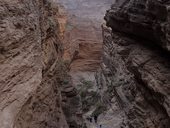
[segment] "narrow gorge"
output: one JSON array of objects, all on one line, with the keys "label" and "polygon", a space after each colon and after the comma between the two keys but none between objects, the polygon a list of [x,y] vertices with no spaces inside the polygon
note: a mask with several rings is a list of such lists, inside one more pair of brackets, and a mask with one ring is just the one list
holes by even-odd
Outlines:
[{"label": "narrow gorge", "polygon": [[0,0],[0,128],[170,128],[170,0]]}]

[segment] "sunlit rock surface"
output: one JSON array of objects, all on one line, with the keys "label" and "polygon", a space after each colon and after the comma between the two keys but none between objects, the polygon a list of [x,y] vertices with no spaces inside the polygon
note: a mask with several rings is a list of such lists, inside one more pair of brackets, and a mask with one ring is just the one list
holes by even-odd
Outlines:
[{"label": "sunlit rock surface", "polygon": [[60,127],[67,128],[67,123],[65,117],[61,108],[61,97],[59,88],[59,84],[57,79],[58,71],[57,67],[61,57],[62,49],[61,44],[58,37],[57,16],[58,11],[56,3],[50,3],[53,1],[29,0],[0,0],[0,128],[43,128]]},{"label": "sunlit rock surface", "polygon": [[64,58],[67,60],[72,61],[71,66],[71,71],[96,71],[97,67],[98,69],[101,61],[102,45],[102,35],[101,24],[104,22],[103,18],[107,9],[110,7],[113,2],[112,0],[74,0],[76,1],[68,0],[58,0],[58,4],[59,2],[65,8],[67,15],[67,23],[65,31],[64,41],[65,49]]}]

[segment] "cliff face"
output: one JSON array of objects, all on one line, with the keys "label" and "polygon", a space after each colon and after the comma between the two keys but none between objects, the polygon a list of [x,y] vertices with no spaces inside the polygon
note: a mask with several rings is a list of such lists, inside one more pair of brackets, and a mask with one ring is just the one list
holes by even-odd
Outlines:
[{"label": "cliff face", "polygon": [[61,60],[62,50],[61,44],[58,35],[58,21],[57,23],[58,15],[58,9],[52,1],[42,0],[0,0],[0,69],[0,128],[24,128],[28,127],[35,128],[61,127],[65,128],[67,125],[64,115],[61,108],[61,97],[59,87],[62,75],[63,68],[62,70],[63,65]]},{"label": "cliff face", "polygon": [[103,25],[104,48],[103,63],[102,69],[104,78],[103,78],[106,82],[107,92],[110,94],[109,97],[111,105],[115,107],[112,108],[113,113],[118,113],[113,115],[119,119],[119,124],[112,125],[116,128],[122,126],[122,128],[168,128],[170,125],[170,98],[170,74],[169,33],[169,28],[170,22],[169,18],[170,14],[169,11],[169,7],[170,3],[168,1],[146,0],[124,0],[120,1],[118,0],[107,13],[105,17],[107,26],[112,28],[110,29]]},{"label": "cliff face", "polygon": [[127,34],[133,35],[150,41],[156,43],[163,48],[169,51],[170,49],[170,28],[169,24],[170,20],[170,4],[168,0],[129,0],[131,1],[125,0],[118,0],[118,2],[113,5],[111,10],[107,13],[105,18],[107,22],[108,26],[110,26],[116,31],[123,32]]},{"label": "cliff face", "polygon": [[[86,127],[91,128],[100,126],[103,128],[169,128],[170,124],[170,40],[170,16],[169,11],[170,5],[169,0],[116,0],[115,4],[107,12],[105,18],[107,26],[103,25],[103,48],[102,50],[101,33],[99,26],[102,21],[101,15],[111,2],[110,0],[85,0],[73,2],[61,0],[60,3],[65,4],[69,13],[67,18],[64,10],[59,8],[55,0],[0,0],[0,128],[75,128]],[[96,116],[98,117],[97,124],[89,120]],[[71,69],[70,76],[67,73],[68,65]],[[63,60],[63,58],[72,62],[71,64]],[[103,59],[101,61],[102,51],[103,50]],[[61,39],[65,46],[62,46]]]},{"label": "cliff face", "polygon": [[72,72],[87,72],[87,71],[91,72],[95,72],[99,67],[101,61],[102,45],[102,34],[101,25],[103,21],[103,17],[105,13],[106,9],[107,9],[111,6],[112,0],[75,0],[74,2],[69,0],[58,0],[59,3],[65,7],[67,14],[67,24],[65,28],[64,41],[64,59],[72,62],[70,68]]}]

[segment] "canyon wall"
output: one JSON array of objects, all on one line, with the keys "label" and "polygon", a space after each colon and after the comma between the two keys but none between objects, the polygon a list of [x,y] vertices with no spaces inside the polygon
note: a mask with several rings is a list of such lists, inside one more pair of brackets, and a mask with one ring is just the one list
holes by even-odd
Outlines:
[{"label": "canyon wall", "polygon": [[105,18],[107,26],[103,25],[104,49],[102,69],[102,81],[107,81],[104,83],[100,83],[101,87],[103,86],[107,87],[106,91],[108,96],[103,97],[108,99],[108,107],[111,103],[113,113],[118,113],[113,115],[119,119],[115,124],[112,124],[112,127],[131,128],[168,128],[170,125],[170,59],[169,47],[170,48],[170,32],[169,28],[170,22],[170,14],[169,10],[170,4],[168,0],[118,0],[107,12]]},{"label": "canyon wall", "polygon": [[62,47],[58,33],[59,29],[58,18],[58,8],[55,2],[51,0],[0,0],[0,69],[0,127],[3,128],[49,128],[53,127],[58,128],[60,127],[67,128],[67,124],[61,106],[61,96],[59,88],[60,83],[65,75],[65,71],[64,63],[61,59],[62,53]]},{"label": "canyon wall", "polygon": [[[67,14],[58,4],[55,0],[0,0],[0,128],[76,128],[85,127],[91,128],[100,126],[103,128],[169,128],[170,124],[170,18],[170,4],[169,0],[116,0],[115,4],[107,12],[105,18],[107,24],[102,26],[103,32],[103,49],[102,47],[101,30],[99,27],[102,20],[103,11],[107,8],[111,1],[100,1],[96,0],[92,1],[79,1],[74,5],[75,2],[60,0],[68,6]],[[96,116],[98,117],[97,123],[88,121]],[[70,67],[70,75],[66,72]],[[99,7],[101,12],[98,13]]]}]

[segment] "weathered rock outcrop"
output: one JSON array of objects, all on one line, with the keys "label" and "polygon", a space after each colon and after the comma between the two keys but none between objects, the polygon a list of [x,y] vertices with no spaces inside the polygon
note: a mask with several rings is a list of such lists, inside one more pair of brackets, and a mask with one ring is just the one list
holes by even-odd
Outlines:
[{"label": "weathered rock outcrop", "polygon": [[102,47],[102,34],[101,25],[103,21],[103,17],[105,13],[105,11],[111,5],[112,1],[113,0],[104,0],[106,1],[100,0],[77,0],[73,1],[67,0],[58,0],[59,3],[63,5],[66,9],[67,15],[67,24],[65,28],[64,40],[63,42],[65,47],[64,58],[66,60],[72,61],[71,66],[71,71],[76,72],[80,71],[82,72],[89,71],[93,72],[97,70],[99,67],[101,61]]},{"label": "weathered rock outcrop", "polygon": [[59,83],[62,76],[62,62],[61,57],[62,53],[62,49],[60,41],[58,37],[58,25],[57,21],[58,15],[58,9],[55,3],[51,0],[0,0],[0,69],[0,128],[43,128],[60,127],[67,128],[67,124],[62,110],[61,101],[61,96],[59,88],[60,83]]},{"label": "weathered rock outcrop", "polygon": [[[121,115],[117,113],[125,113],[118,119],[122,128],[168,128],[170,125],[170,72],[169,35],[169,27],[170,23],[169,18],[170,15],[169,10],[169,1],[164,0],[125,0],[119,1],[108,10],[105,17],[107,24],[111,29],[104,26],[103,25],[104,48],[104,55],[103,59],[104,63],[102,67],[103,71],[104,79],[106,83],[107,90],[105,91],[110,93],[109,98],[112,106],[116,103],[117,109],[113,109],[113,112],[118,114],[113,116]],[[116,101],[113,103],[111,102],[116,97]],[[121,126],[113,125],[116,128]]]},{"label": "weathered rock outcrop", "polygon": [[112,9],[108,11],[105,18],[107,22],[107,25],[111,27],[116,31],[123,32],[131,35],[136,36],[149,40],[152,42],[156,43],[162,47],[170,51],[170,4],[169,0],[118,0],[112,7]]},{"label": "weathered rock outcrop", "polygon": [[[101,15],[111,1],[107,0],[102,4],[103,0],[87,0],[74,2],[61,0],[69,8],[70,14],[67,18],[64,11],[59,9],[55,0],[0,0],[0,128],[63,128],[98,127],[97,125],[108,128],[169,128],[170,124],[170,40],[170,4],[169,0],[116,0],[116,2],[107,13],[105,17],[107,27],[103,25],[103,35],[104,39],[103,46],[104,51],[103,56],[103,62],[100,69],[96,74],[95,72],[100,66],[102,52],[101,33],[99,26],[102,20]],[[62,60],[63,49],[61,41],[59,41],[64,38],[65,49],[64,59],[72,61],[71,67],[68,62]],[[94,116],[98,116],[98,124],[89,122]],[[69,65],[71,68],[70,77],[67,73],[67,69]],[[98,14],[97,11],[101,8]]]}]

